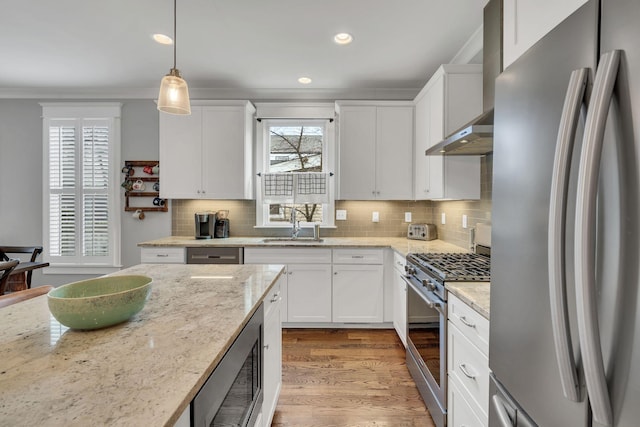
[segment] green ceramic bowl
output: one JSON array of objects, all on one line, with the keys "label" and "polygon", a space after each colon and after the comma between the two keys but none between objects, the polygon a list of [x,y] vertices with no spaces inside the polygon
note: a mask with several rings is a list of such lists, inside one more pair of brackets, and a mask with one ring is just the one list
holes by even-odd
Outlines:
[{"label": "green ceramic bowl", "polygon": [[50,311],[60,323],[73,329],[81,329],[85,330],[102,328],[124,322],[140,311],[144,306],[150,294],[152,278],[146,276],[138,275],[123,275],[121,276],[110,276],[70,283],[51,290],[48,294],[48,303]]}]

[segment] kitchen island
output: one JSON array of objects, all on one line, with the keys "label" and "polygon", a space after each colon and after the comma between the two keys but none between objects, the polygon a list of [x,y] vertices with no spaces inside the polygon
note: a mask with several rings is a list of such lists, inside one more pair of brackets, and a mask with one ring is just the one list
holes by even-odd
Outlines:
[{"label": "kitchen island", "polygon": [[153,279],[150,297],[143,310],[127,322],[104,329],[92,331],[68,330],[51,316],[45,295],[0,310],[0,425],[23,426],[75,426],[98,425],[121,426],[172,426],[187,407],[267,293],[282,273],[283,265],[176,265],[155,264],[134,266],[112,275],[143,274]]}]

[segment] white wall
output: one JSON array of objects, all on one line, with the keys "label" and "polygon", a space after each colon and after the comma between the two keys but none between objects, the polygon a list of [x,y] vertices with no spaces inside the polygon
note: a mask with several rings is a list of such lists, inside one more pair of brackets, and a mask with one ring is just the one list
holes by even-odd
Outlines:
[{"label": "white wall", "polygon": [[[21,100],[1,99],[0,104],[0,245],[42,245],[42,126],[40,100],[35,99]],[[122,117],[122,160],[154,160],[159,158],[158,133],[158,113],[152,100],[128,100],[123,102]],[[171,234],[171,212],[163,213],[149,212],[144,221],[134,220],[129,213],[122,211],[122,262],[125,267],[137,264],[140,260],[138,242],[167,236]],[[88,276],[72,275],[43,275],[41,270],[35,270],[33,278],[32,286],[44,284],[58,285],[86,278]],[[120,195],[124,206],[123,190],[117,188]],[[47,102],[55,101],[47,98]]]}]

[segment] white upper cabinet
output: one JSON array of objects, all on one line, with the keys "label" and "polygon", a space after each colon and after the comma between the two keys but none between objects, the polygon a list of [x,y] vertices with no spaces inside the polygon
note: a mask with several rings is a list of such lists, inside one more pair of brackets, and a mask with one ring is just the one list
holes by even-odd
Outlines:
[{"label": "white upper cabinet", "polygon": [[425,151],[482,113],[482,66],[477,64],[464,64],[458,65],[446,64],[439,68],[415,99],[415,116],[414,193],[412,199],[419,200],[460,199],[480,199],[480,156],[425,156]]},{"label": "white upper cabinet", "polygon": [[585,0],[503,0],[503,14],[504,18],[503,33],[503,66],[506,68],[545,35],[587,1]]},{"label": "white upper cabinet", "polygon": [[255,109],[249,101],[192,101],[192,115],[186,116],[160,113],[160,168],[161,182],[160,195],[164,198],[187,199],[195,198],[210,199],[253,199],[252,172],[253,163],[252,148]]},{"label": "white upper cabinet", "polygon": [[339,184],[338,199],[345,200],[407,200],[412,198],[412,158],[414,123],[414,109],[412,103],[402,102],[337,102],[336,107],[339,119]]}]

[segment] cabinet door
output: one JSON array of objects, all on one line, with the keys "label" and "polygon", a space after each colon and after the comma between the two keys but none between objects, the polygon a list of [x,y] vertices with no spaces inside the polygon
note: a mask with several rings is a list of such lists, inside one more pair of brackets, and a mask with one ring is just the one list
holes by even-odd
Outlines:
[{"label": "cabinet door", "polygon": [[376,106],[342,106],[340,110],[339,137],[339,173],[339,199],[344,200],[375,200],[375,166],[376,128]]},{"label": "cabinet door", "polygon": [[200,198],[202,187],[201,177],[202,173],[202,152],[201,148],[202,134],[202,108],[193,106],[191,115],[176,115],[159,113],[159,159],[162,166],[159,173],[161,185],[160,190],[160,198]]},{"label": "cabinet door", "polygon": [[379,265],[333,265],[333,321],[349,323],[374,323],[383,321],[383,304],[384,300],[383,277],[383,267]]},{"label": "cabinet door", "polygon": [[292,264],[288,266],[287,300],[288,322],[331,322],[331,264]]},{"label": "cabinet door", "polygon": [[407,285],[403,278],[403,273],[394,268],[393,289],[393,324],[396,331],[406,349],[407,319]]},{"label": "cabinet door", "polygon": [[251,163],[251,141],[247,138],[245,122],[246,110],[244,106],[205,106],[203,110],[202,128],[203,142],[203,193],[205,198],[228,199],[242,199],[251,198],[251,191],[247,191],[247,182],[253,182],[247,175],[247,155]]},{"label": "cabinet door", "polygon": [[504,32],[503,37],[503,67],[506,68],[545,35],[588,0],[565,0],[561,1],[551,0],[504,0],[503,7]]},{"label": "cabinet door", "polygon": [[282,379],[282,334],[280,316],[281,300],[273,301],[273,296],[278,295],[281,291],[280,287],[285,278],[281,276],[273,291],[269,293],[265,300],[264,305],[269,305],[269,309],[265,310],[264,329],[264,340],[263,344],[264,352],[264,382],[263,386],[264,392],[264,397],[262,410],[264,425],[271,425],[281,387]]},{"label": "cabinet door", "polygon": [[413,190],[413,162],[412,158],[414,125],[413,116],[413,106],[391,106],[387,107],[379,106],[377,110],[377,116],[376,127],[377,131],[376,148],[376,198],[384,200],[408,200],[412,198]]}]

